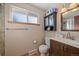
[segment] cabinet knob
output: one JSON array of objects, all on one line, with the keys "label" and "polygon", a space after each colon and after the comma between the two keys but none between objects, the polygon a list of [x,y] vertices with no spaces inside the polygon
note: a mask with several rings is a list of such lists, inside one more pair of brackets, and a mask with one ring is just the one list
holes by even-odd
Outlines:
[{"label": "cabinet knob", "polygon": [[67,51],[68,48],[65,46],[63,46],[63,50],[66,51]]}]

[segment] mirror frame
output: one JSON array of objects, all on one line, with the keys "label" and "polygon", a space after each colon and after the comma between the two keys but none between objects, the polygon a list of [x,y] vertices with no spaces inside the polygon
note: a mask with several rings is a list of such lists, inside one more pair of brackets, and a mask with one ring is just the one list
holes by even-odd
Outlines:
[{"label": "mirror frame", "polygon": [[72,30],[63,29],[63,18],[62,14],[66,12],[70,11],[76,8],[79,8],[79,5],[77,5],[77,6],[71,9],[69,9],[66,11],[62,13],[61,14],[61,31],[75,31],[79,31],[79,29],[77,30],[76,29]]},{"label": "mirror frame", "polygon": [[62,14],[64,13],[61,13],[61,31],[79,31],[79,30],[74,30],[76,29],[72,30],[63,29],[63,18]]}]

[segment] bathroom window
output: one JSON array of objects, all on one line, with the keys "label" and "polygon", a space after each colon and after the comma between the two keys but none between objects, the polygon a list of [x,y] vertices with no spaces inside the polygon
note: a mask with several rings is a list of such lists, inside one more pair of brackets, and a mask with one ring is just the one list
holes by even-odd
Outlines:
[{"label": "bathroom window", "polygon": [[27,15],[23,13],[15,11],[14,12],[13,10],[12,15],[13,22],[27,22]]},{"label": "bathroom window", "polygon": [[30,23],[34,24],[38,24],[38,15],[30,11],[17,7],[13,6],[15,7],[12,7],[11,11],[12,10],[10,14],[12,15],[10,15],[11,17],[11,21],[14,22],[19,23],[17,22],[24,23],[28,23],[32,24]]},{"label": "bathroom window", "polygon": [[28,15],[28,23],[37,23],[38,16],[34,14],[30,13]]}]

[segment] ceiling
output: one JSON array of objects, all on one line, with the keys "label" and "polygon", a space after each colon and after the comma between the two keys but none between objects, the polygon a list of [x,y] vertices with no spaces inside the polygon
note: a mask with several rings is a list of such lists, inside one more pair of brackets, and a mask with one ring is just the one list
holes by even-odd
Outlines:
[{"label": "ceiling", "polygon": [[56,7],[57,9],[58,5],[57,7],[58,3],[31,3],[31,5],[33,5],[37,7],[42,9],[43,10],[47,10],[52,7]]}]

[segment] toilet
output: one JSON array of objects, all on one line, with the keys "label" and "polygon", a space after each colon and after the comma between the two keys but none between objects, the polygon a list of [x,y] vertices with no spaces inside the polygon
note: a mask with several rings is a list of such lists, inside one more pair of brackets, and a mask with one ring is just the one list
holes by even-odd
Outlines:
[{"label": "toilet", "polygon": [[48,51],[50,47],[50,39],[46,38],[45,39],[45,44],[40,45],[39,47],[39,51],[41,56],[46,56]]}]

